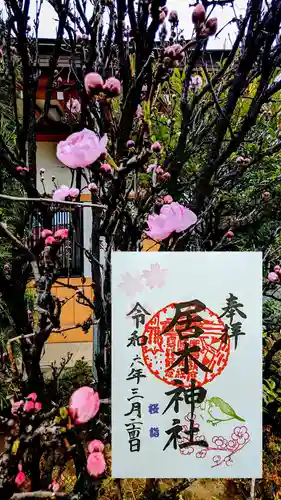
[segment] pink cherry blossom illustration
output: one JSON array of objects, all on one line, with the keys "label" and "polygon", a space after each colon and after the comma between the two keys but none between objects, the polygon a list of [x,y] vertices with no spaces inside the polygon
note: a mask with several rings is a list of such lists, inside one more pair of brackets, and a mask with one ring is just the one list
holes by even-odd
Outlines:
[{"label": "pink cherry blossom illustration", "polygon": [[151,264],[151,265],[149,270],[145,270],[143,271],[141,276],[146,282],[146,287],[147,285],[150,289],[157,288],[162,288],[165,286],[168,270],[166,269],[161,269],[159,263]]},{"label": "pink cherry blossom illustration", "polygon": [[129,273],[125,273],[125,274],[121,276],[122,280],[122,282],[118,285],[120,289],[124,291],[124,293],[128,296],[134,297],[135,295],[143,290],[143,283],[142,283],[140,275],[133,276]]}]

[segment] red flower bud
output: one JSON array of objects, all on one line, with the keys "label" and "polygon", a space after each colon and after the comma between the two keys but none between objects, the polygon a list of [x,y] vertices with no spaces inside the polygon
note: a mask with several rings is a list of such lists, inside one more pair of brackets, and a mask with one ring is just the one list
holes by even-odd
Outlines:
[{"label": "red flower bud", "polygon": [[234,235],[234,233],[233,232],[229,230],[226,234],[226,236],[228,239],[232,239]]},{"label": "red flower bud", "polygon": [[264,201],[268,201],[270,198],[270,193],[267,191],[265,191],[262,196],[262,197]]},{"label": "red flower bud", "polygon": [[214,35],[216,33],[217,29],[217,18],[211,18],[207,20],[206,25],[207,30],[209,30],[209,35]]},{"label": "red flower bud", "polygon": [[204,6],[201,4],[197,4],[193,11],[192,16],[192,22],[195,24],[203,22],[205,19],[206,12]]}]

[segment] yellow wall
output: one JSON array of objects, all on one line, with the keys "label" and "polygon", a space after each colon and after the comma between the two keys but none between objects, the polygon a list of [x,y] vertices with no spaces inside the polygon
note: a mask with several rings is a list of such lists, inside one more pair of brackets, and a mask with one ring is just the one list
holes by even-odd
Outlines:
[{"label": "yellow wall", "polygon": [[[61,328],[62,330],[68,327],[71,327],[79,323],[82,324],[90,315],[91,311],[89,307],[79,304],[76,299],[75,291],[62,285],[56,283],[52,288],[52,292],[57,297],[61,299],[66,299],[66,303],[62,306],[61,321]],[[60,333],[53,332],[50,336],[48,341],[51,343],[62,342],[90,342],[93,340],[92,327],[86,335],[81,328],[76,328]],[[85,283],[82,287],[80,278],[69,278],[69,284],[83,289],[84,295],[92,301],[93,299],[93,290],[91,286],[92,279],[87,277]],[[67,277],[59,280],[62,283],[67,283],[68,281]]]},{"label": "yellow wall", "polygon": [[[65,303],[62,307],[61,318],[61,330],[71,327],[86,320],[90,314],[90,307],[81,305],[76,301],[75,290],[63,285],[69,284],[83,289],[84,295],[92,301],[93,299],[93,290],[91,286],[92,278],[85,278],[86,280],[84,285],[81,284],[81,278],[62,278],[58,280],[61,284],[55,283],[52,289],[52,293],[57,297],[61,299],[65,299]],[[62,332],[53,332],[49,338],[48,343],[91,342],[93,339],[92,327],[86,335],[80,327]],[[142,251],[158,251],[159,245],[148,238],[143,239],[143,247]],[[30,287],[34,287],[34,283],[30,283]]]}]

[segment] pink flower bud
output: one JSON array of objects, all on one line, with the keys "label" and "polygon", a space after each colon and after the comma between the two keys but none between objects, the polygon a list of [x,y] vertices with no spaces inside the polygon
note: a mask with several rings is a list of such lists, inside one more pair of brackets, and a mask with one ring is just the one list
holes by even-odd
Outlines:
[{"label": "pink flower bud", "polygon": [[51,486],[52,491],[54,492],[58,492],[60,488],[60,486],[58,482],[54,480],[53,479]]},{"label": "pink flower bud", "polygon": [[238,164],[242,164],[244,161],[244,157],[242,156],[238,156],[236,159],[236,163]]},{"label": "pink flower bud", "polygon": [[211,18],[207,20],[206,25],[206,29],[209,30],[209,35],[214,35],[216,33],[217,29],[217,18]]},{"label": "pink flower bud", "polygon": [[104,448],[104,445],[100,440],[96,440],[96,439],[92,441],[88,444],[88,449],[89,453],[98,452],[103,452]]},{"label": "pink flower bud", "polygon": [[262,196],[262,197],[264,201],[268,201],[270,198],[270,193],[267,191],[265,191]]},{"label": "pink flower bud", "polygon": [[52,236],[48,236],[45,240],[45,246],[50,246],[56,243],[56,239]]},{"label": "pink flower bud", "polygon": [[166,18],[166,13],[163,11],[161,11],[159,15],[159,24],[163,24]]},{"label": "pink flower bud", "polygon": [[112,169],[110,165],[105,163],[101,165],[100,170],[105,173],[112,173]]},{"label": "pink flower bud", "polygon": [[93,452],[88,456],[87,465],[87,470],[90,476],[96,477],[100,475],[105,471],[106,465],[104,457],[102,453],[100,452]]},{"label": "pink flower bud", "polygon": [[90,183],[88,186],[88,190],[90,191],[94,191],[98,190],[98,186],[94,183]]},{"label": "pink flower bud", "polygon": [[174,11],[171,11],[169,15],[168,20],[171,24],[178,24],[179,20],[177,11],[173,10]]},{"label": "pink flower bud", "polygon": [[39,412],[42,408],[42,403],[40,402],[36,402],[35,405],[35,412]]},{"label": "pink flower bud", "polygon": [[161,175],[165,172],[164,171],[161,167],[157,167],[156,169],[156,173],[159,175]]},{"label": "pink flower bud", "polygon": [[80,192],[78,188],[70,188],[69,191],[69,195],[71,198],[75,198],[78,197],[78,196]]},{"label": "pink flower bud", "polygon": [[15,416],[16,414],[17,416],[18,411],[23,408],[24,404],[24,402],[25,401],[21,400],[20,401],[12,403],[11,410],[11,414]]},{"label": "pink flower bud", "polygon": [[[140,105],[138,105],[136,112],[136,118],[140,119],[144,118],[144,114],[142,109]],[[280,133],[281,135],[281,132]]]},{"label": "pink flower bud", "polygon": [[128,140],[126,144],[127,148],[133,148],[135,146],[135,142],[132,140]]},{"label": "pink flower bud", "polygon": [[103,89],[103,80],[101,76],[97,73],[92,72],[87,74],[84,80],[85,89],[88,94],[96,94],[102,91]]},{"label": "pink flower bud", "polygon": [[155,164],[151,164],[147,167],[146,171],[147,173],[151,173],[154,169],[155,168]]},{"label": "pink flower bud", "polygon": [[81,424],[86,423],[90,420],[96,415],[99,410],[100,405],[100,401],[98,393],[91,388],[86,386],[84,386],[76,390],[72,395],[70,399],[69,406],[69,411],[72,418],[75,424]]},{"label": "pink flower bud", "polygon": [[37,395],[34,391],[33,393],[30,393],[27,397],[27,399],[33,401],[34,403],[37,399]]},{"label": "pink flower bud", "polygon": [[204,6],[201,4],[197,4],[194,9],[192,15],[192,20],[193,24],[201,23],[205,20],[206,12]]},{"label": "pink flower bud", "polygon": [[168,180],[171,176],[169,172],[165,172],[162,177],[163,180]]},{"label": "pink flower bud", "polygon": [[27,167],[23,167],[20,166],[16,167],[16,171],[21,172],[29,172],[29,169]]},{"label": "pink flower bud", "polygon": [[120,81],[116,78],[115,77],[111,77],[106,80],[103,86],[103,91],[110,96],[113,97],[119,96],[121,92],[121,85]]},{"label": "pink flower bud", "polygon": [[56,238],[61,239],[63,240],[68,238],[68,229],[62,228],[64,229],[60,229],[56,231],[54,235],[55,237]]},{"label": "pink flower bud", "polygon": [[26,480],[26,476],[24,472],[21,471],[16,475],[15,482],[18,488],[19,487],[20,487],[24,484]]},{"label": "pink flower bud", "polygon": [[151,147],[151,150],[154,152],[160,152],[162,147],[160,143],[160,142],[157,141],[153,143]]},{"label": "pink flower bud", "polygon": [[41,237],[44,239],[49,236],[52,236],[53,234],[53,232],[51,230],[47,229],[43,229],[41,232]]},{"label": "pink flower bud", "polygon": [[278,275],[274,272],[270,272],[268,275],[268,280],[272,282],[276,282],[280,280],[279,279]]},{"label": "pink flower bud", "polygon": [[226,233],[226,237],[229,239],[232,239],[234,235],[234,233],[230,230]]},{"label": "pink flower bud", "polygon": [[281,271],[281,267],[278,265],[277,264],[274,268],[274,272],[277,273],[279,273]]},{"label": "pink flower bud", "polygon": [[172,203],[173,201],[173,200],[172,196],[168,195],[167,195],[165,196],[164,197],[164,203],[167,204]]}]

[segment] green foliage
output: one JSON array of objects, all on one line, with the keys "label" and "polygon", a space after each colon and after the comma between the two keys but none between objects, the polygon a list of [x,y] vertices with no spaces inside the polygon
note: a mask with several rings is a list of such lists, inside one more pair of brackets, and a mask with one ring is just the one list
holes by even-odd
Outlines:
[{"label": "green foliage", "polygon": [[93,378],[91,366],[83,359],[76,361],[73,367],[67,368],[64,370],[58,380],[58,398],[59,404],[63,406],[67,406],[71,395],[74,391],[80,387],[84,386],[88,386],[92,384]]}]

